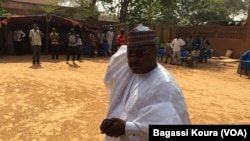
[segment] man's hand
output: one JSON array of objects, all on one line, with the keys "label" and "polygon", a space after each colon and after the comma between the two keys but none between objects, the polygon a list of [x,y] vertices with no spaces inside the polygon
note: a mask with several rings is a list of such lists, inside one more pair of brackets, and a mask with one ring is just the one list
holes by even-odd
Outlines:
[{"label": "man's hand", "polygon": [[114,122],[113,120],[109,119],[104,119],[101,124],[100,127],[101,132],[102,132],[109,128],[113,126]]},{"label": "man's hand", "polygon": [[123,120],[118,118],[112,118],[110,119],[114,122],[113,126],[112,126],[109,128],[101,132],[104,133],[108,136],[113,137],[118,137],[125,134],[125,131],[126,121]]}]

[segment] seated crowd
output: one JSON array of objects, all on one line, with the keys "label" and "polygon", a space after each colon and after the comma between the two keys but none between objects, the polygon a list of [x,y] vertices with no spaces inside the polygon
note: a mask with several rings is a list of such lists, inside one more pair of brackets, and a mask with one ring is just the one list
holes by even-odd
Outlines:
[{"label": "seated crowd", "polygon": [[169,39],[167,43],[164,43],[164,41],[162,41],[159,48],[158,49],[158,61],[164,61],[164,63],[167,63],[175,65],[187,65],[188,67],[192,67],[195,65],[197,66],[198,63],[207,63],[209,58],[210,59],[213,52],[213,49],[208,49],[208,48],[210,44],[205,35],[202,39],[197,36],[196,38],[192,39],[192,36],[188,37],[185,41],[183,40],[177,35],[177,37],[171,42]]}]

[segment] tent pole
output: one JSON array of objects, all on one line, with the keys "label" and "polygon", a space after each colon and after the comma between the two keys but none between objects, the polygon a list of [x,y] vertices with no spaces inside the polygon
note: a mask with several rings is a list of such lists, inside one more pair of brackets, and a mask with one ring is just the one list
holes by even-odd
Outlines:
[{"label": "tent pole", "polygon": [[48,53],[49,39],[49,23],[51,20],[52,16],[48,14],[45,15],[46,19],[46,34],[45,38],[46,42],[46,48],[45,53],[47,54]]}]

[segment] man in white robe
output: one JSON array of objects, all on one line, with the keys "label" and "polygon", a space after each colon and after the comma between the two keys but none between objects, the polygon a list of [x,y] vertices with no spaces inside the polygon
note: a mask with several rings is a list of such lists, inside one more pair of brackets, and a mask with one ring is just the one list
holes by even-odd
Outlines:
[{"label": "man in white robe", "polygon": [[123,45],[111,58],[107,69],[104,81],[109,97],[109,104],[107,116],[106,118],[110,119],[114,124],[110,127],[100,132],[106,134],[106,141],[147,141],[149,136],[149,125],[154,125],[159,124],[163,125],[172,124],[190,124],[189,115],[182,91],[170,73],[156,61],[157,53],[156,55],[157,50],[154,43],[154,32],[145,27],[140,25],[128,34],[128,41],[127,46]]},{"label": "man in white robe", "polygon": [[113,28],[110,27],[109,31],[106,33],[106,39],[109,46],[109,49],[108,54],[111,55],[112,53],[113,42],[114,36]]}]

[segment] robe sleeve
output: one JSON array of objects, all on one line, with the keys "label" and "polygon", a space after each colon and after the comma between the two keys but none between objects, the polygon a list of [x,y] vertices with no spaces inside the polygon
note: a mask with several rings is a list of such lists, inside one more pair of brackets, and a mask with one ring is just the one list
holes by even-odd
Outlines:
[{"label": "robe sleeve", "polygon": [[[130,111],[130,115],[126,124],[125,132],[128,137],[137,138],[144,140],[148,138],[148,134],[149,125],[167,125],[176,124],[180,125],[185,124],[191,124],[186,103],[185,104],[184,96],[180,88],[174,79],[169,73],[165,71],[159,65],[159,69],[155,73],[156,75],[152,75],[152,77],[144,83],[142,87],[144,87],[143,91],[144,91],[143,95],[140,101],[136,101],[138,102],[133,106],[138,108],[134,108]],[[159,76],[158,74],[163,74]],[[143,92],[138,92],[141,93]]]}]

